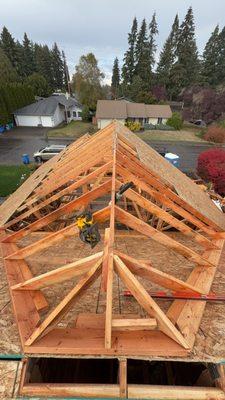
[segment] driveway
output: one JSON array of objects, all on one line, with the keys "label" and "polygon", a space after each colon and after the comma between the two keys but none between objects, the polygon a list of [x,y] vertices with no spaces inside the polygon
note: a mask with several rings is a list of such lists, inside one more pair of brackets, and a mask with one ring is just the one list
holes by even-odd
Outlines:
[{"label": "driveway", "polygon": [[[9,165],[16,165],[21,164],[22,154],[28,154],[30,158],[31,162],[33,162],[33,153],[48,144],[48,140],[46,135],[49,128],[35,128],[23,127],[19,127],[11,130],[6,133],[0,135],[0,164]],[[57,139],[56,141],[51,141],[52,144],[57,143]],[[64,144],[63,141],[60,141],[61,144]],[[65,144],[67,143],[65,140]]]},{"label": "driveway", "polygon": [[[49,128],[37,128],[19,127],[1,135],[0,136],[0,164],[11,165],[17,165],[21,163],[22,154],[28,154],[32,163],[33,160],[33,153],[37,150],[49,144],[67,144],[73,141],[67,138],[67,139],[47,138],[47,132]],[[186,142],[163,142],[159,141],[155,142],[151,141],[147,141],[147,143],[158,151],[166,149],[167,152],[171,152],[180,156],[180,169],[186,172],[195,170],[198,156],[201,152],[212,147],[210,144],[205,144]]]},{"label": "driveway", "polygon": [[210,143],[202,144],[198,142],[195,143],[191,142],[171,142],[173,141],[165,142],[160,141],[156,142],[145,141],[152,147],[158,151],[162,151],[166,150],[166,152],[170,152],[176,154],[180,157],[179,164],[179,169],[185,172],[195,171],[197,166],[197,160],[200,153],[211,148],[215,148],[215,146],[212,146]]}]

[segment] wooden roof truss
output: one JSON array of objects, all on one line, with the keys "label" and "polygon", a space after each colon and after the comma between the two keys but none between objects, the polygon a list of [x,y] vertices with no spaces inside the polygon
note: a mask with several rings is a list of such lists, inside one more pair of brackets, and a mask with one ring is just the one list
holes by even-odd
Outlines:
[{"label": "wooden roof truss", "polygon": [[[70,335],[68,327],[66,331],[56,327],[71,308],[97,278],[101,276],[101,289],[106,292],[104,340],[98,348],[88,342],[86,352],[92,354],[141,354],[138,348],[129,348],[130,334],[145,331],[150,339],[142,353],[164,355],[184,355],[192,349],[201,320],[206,302],[202,301],[180,300],[173,301],[167,313],[163,312],[157,303],[148,293],[137,277],[142,277],[172,292],[185,292],[193,294],[205,294],[209,293],[216,270],[225,236],[223,232],[213,224],[206,223],[176,192],[176,190],[161,177],[152,172],[139,158],[136,147],[126,139],[119,124],[113,123],[91,137],[87,136],[68,147],[43,179],[12,214],[2,227],[1,234],[1,245],[16,319],[24,352],[28,353],[39,352],[80,354],[75,339],[68,343],[63,341],[66,334]],[[92,255],[59,267],[38,276],[33,277],[25,258],[79,233],[74,217],[75,213],[88,208],[92,210],[95,221],[104,228],[104,242],[103,251],[93,252]],[[115,239],[118,223],[130,231],[135,231],[152,239],[194,263],[194,267],[186,282],[158,270],[147,260],[139,260],[116,250]],[[114,273],[118,276],[147,314],[146,319],[114,316],[112,312]],[[49,306],[42,292],[43,288],[68,280],[74,277],[79,277],[75,287],[42,319],[41,312]],[[203,251],[198,252],[166,235],[163,230],[174,228],[198,244]],[[45,230],[47,235],[20,249],[16,243],[33,232]],[[127,332],[127,348],[122,350],[115,346],[115,333],[123,331]],[[125,192],[121,201],[115,203],[115,194],[122,184],[131,180],[135,186]],[[55,343],[52,349],[50,345],[53,333],[61,339],[62,345],[57,351]]]}]

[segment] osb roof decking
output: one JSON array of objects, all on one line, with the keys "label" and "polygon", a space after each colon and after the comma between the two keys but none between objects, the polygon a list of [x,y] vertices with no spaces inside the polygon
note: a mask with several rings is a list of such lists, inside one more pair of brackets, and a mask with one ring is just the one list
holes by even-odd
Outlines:
[{"label": "osb roof decking", "polygon": [[[213,303],[207,302],[203,317],[197,334],[193,351],[185,357],[185,360],[220,363],[225,361],[225,304],[221,302],[217,303]],[[154,254],[154,264],[157,269],[165,271],[165,264],[169,267],[171,272],[185,279],[192,268],[191,263],[186,260],[182,260],[174,253],[162,247],[152,240],[147,238],[137,237],[126,237],[116,237],[116,244],[121,250],[129,252],[132,256],[136,255],[137,258],[147,258]],[[67,240],[63,241],[39,254],[38,259],[35,255],[29,257],[28,261],[30,269],[34,275],[46,272],[49,269],[54,269],[56,262],[58,266],[62,265],[82,256],[88,256],[94,252],[77,238]],[[22,352],[19,336],[11,304],[7,281],[3,267],[3,264],[0,258],[0,279],[1,283],[0,292],[0,329],[1,333],[0,342],[0,353],[8,355],[21,354]],[[97,280],[95,285],[89,289],[88,297],[81,298],[72,311],[67,317],[64,322],[64,326],[75,326],[78,314],[83,313],[100,313],[104,312],[104,294],[100,289],[100,280]],[[113,301],[114,312],[117,314],[129,313],[129,315],[138,314],[144,316],[143,311],[133,297],[124,297],[124,288],[121,284],[114,288]],[[212,288],[214,292],[223,293],[225,282],[225,248],[219,264]],[[45,289],[45,293],[49,304],[53,305],[63,297],[68,289],[68,284],[61,286],[60,292],[56,286],[52,286],[51,290]],[[35,233],[23,240],[23,246],[31,243],[48,233]],[[168,308],[171,302],[159,301],[161,309]],[[180,238],[184,239],[180,233],[176,232],[172,232],[168,234],[174,238]],[[148,281],[147,288],[158,291],[158,287]],[[150,359],[162,359],[166,357],[151,356]],[[168,357],[171,359],[182,359],[179,357]],[[180,267],[182,261],[182,270]]]},{"label": "osb roof decking", "polygon": [[[18,192],[11,196],[10,204],[21,202],[19,208],[4,207],[4,224],[1,234],[2,241],[1,245],[12,302],[23,351],[28,354],[79,355],[169,357],[186,357],[192,351],[206,305],[206,301],[176,300],[169,304],[154,300],[151,296],[151,290],[162,287],[170,293],[183,292],[190,296],[210,293],[224,244],[224,216],[197,186],[121,125],[114,122],[90,138],[85,137],[71,145],[52,162],[48,170],[48,162],[43,167],[47,172],[39,184],[28,189],[28,180],[24,185],[25,194],[20,202]],[[75,238],[79,233],[75,220],[76,212],[86,209],[90,209],[101,231],[102,241],[92,250]],[[133,181],[134,187],[126,191],[120,201],[115,202],[115,194],[122,183]],[[171,227],[181,232],[177,237],[166,233]],[[122,296],[125,289],[129,290],[132,297],[127,300]],[[66,255],[64,261],[57,254],[57,249],[62,243],[65,247],[60,249],[60,256]],[[33,234],[39,231],[46,231],[44,238],[41,233]],[[128,235],[130,243],[123,239]],[[187,199],[189,191],[193,196]],[[23,185],[19,190],[23,194]]]}]

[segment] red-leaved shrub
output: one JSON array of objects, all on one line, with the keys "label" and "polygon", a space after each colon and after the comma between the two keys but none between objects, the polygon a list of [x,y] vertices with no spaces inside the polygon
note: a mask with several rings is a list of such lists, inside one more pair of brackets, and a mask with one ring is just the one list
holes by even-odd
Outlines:
[{"label": "red-leaved shrub", "polygon": [[223,197],[225,194],[225,151],[222,149],[212,149],[204,152],[199,155],[198,159],[197,172],[200,177],[207,182],[212,182],[214,187],[215,191]]},{"label": "red-leaved shrub", "polygon": [[224,143],[225,141],[225,128],[220,126],[213,125],[209,127],[203,137],[204,137],[205,140],[217,143]]}]

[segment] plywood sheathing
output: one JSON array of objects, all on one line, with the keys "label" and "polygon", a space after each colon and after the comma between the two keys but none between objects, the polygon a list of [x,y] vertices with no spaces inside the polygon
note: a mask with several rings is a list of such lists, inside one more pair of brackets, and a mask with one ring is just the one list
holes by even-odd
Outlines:
[{"label": "plywood sheathing", "polygon": [[170,164],[160,155],[138,137],[127,129],[123,129],[123,135],[136,146],[140,159],[148,168],[161,176],[175,188],[178,195],[195,209],[209,220],[213,221],[221,230],[225,230],[225,219],[224,217],[218,208],[202,190],[184,174],[177,168],[175,168]]},{"label": "plywood sheathing", "polygon": [[[211,303],[207,302],[199,330],[196,336],[195,344],[192,352],[187,357],[166,357],[169,359],[177,359],[191,361],[214,362],[218,363],[225,360],[225,303]],[[171,272],[183,279],[187,276],[192,267],[191,263],[178,257],[168,250],[163,249],[163,252],[161,246],[148,239],[123,237],[121,240],[117,238],[116,245],[120,251],[126,251],[131,255],[136,255],[136,258],[151,257],[159,270]],[[66,261],[70,263],[74,259],[90,255],[91,250],[83,244],[76,237],[70,240],[62,242],[53,248],[44,251],[37,257],[29,257],[28,262],[33,274],[39,274],[55,267],[54,260],[57,260],[57,265],[63,265]],[[1,314],[0,324],[1,326],[2,340],[0,340],[0,353],[5,354],[20,354],[22,351],[18,333],[10,302],[10,296],[6,285],[4,292],[4,296],[0,290],[1,306],[7,305]],[[104,311],[105,306],[104,295],[100,290],[100,282],[96,282],[96,285],[89,289],[87,296],[87,302],[81,299],[76,307],[68,315],[65,321],[70,326],[75,326],[77,318],[80,313],[85,313],[94,312],[100,313]],[[124,286],[118,281],[117,291],[115,284],[114,291],[114,300],[113,305],[115,313],[136,313],[140,316],[143,316],[143,311],[132,297],[124,297]],[[225,260],[225,250],[220,261],[215,279],[213,283],[212,290],[216,293],[223,293],[225,282],[225,274],[224,270]],[[60,287],[60,295],[58,288],[52,287],[50,291],[44,290],[49,304],[54,305],[64,295],[68,292],[69,283]],[[26,238],[21,241],[21,245],[26,245],[47,234],[32,234],[30,238]],[[168,235],[182,242],[186,241],[182,235],[171,231]],[[166,302],[161,300],[159,303],[161,308],[166,311],[171,302]],[[2,283],[6,281],[4,270],[0,268],[0,279]],[[146,281],[147,287],[151,290],[155,290],[156,286]],[[148,359],[162,359],[162,357],[151,357]]]},{"label": "plywood sheathing", "polygon": [[20,376],[22,365],[22,363],[18,361],[8,361],[4,360],[6,361],[0,361],[0,398],[3,399],[10,399],[17,398],[18,394]]}]

